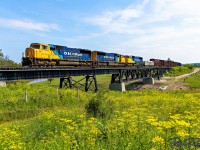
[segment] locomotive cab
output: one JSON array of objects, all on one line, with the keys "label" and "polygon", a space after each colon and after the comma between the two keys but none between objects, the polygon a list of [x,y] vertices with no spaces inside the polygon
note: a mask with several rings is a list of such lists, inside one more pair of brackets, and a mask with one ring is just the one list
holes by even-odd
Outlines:
[{"label": "locomotive cab", "polygon": [[31,47],[26,48],[26,50],[25,57],[28,58],[48,58],[48,55],[50,55],[50,49],[49,45],[45,44],[33,43],[29,46]]},{"label": "locomotive cab", "polygon": [[[25,53],[25,57],[22,58],[22,65],[25,66],[30,66],[34,65],[38,66],[42,65],[49,64],[49,62],[53,59],[59,59],[59,56],[55,54],[54,53],[50,48],[51,47],[47,44],[35,43],[33,43],[29,46],[31,47],[26,48]],[[55,64],[55,62],[52,63]]]}]

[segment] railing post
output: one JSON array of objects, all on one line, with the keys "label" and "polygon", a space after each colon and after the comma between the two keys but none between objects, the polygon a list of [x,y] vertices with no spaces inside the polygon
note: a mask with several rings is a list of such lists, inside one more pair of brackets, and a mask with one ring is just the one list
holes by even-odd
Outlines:
[{"label": "railing post", "polygon": [[71,76],[66,79],[68,79],[69,87],[71,90],[72,88],[72,77]]},{"label": "railing post", "polygon": [[63,88],[63,84],[64,78],[60,78],[60,83],[59,88]]},{"label": "railing post", "polygon": [[96,75],[94,75],[93,78],[95,86],[95,92],[98,92],[98,87],[97,82]]},{"label": "railing post", "polygon": [[86,93],[87,92],[89,88],[88,85],[89,78],[90,78],[88,74],[86,77],[85,88]]}]

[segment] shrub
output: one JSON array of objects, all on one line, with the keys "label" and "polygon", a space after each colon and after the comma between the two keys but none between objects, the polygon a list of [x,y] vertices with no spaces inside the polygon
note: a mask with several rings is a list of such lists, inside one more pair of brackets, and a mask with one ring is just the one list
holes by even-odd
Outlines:
[{"label": "shrub", "polygon": [[96,96],[92,97],[86,105],[85,107],[87,114],[88,115],[90,116],[103,118],[110,117],[113,111],[113,102],[105,97],[105,92],[98,92]]}]

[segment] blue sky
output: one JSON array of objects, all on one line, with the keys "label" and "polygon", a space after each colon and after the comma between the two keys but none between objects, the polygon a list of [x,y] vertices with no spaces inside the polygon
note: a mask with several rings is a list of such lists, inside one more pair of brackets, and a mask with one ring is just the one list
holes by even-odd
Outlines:
[{"label": "blue sky", "polygon": [[152,58],[167,59],[167,58],[184,63],[200,62],[200,0],[103,0],[99,1],[95,0],[39,0],[32,1],[22,0],[0,0],[0,49],[13,60],[20,62],[22,53],[31,43],[36,42],[55,44],[62,45],[70,47],[83,48],[108,52],[113,52],[131,55],[143,56],[145,60]]}]

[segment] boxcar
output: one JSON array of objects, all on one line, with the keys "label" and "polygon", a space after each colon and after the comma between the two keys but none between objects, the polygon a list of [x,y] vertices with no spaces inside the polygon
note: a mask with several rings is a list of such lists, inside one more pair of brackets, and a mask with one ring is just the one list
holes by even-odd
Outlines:
[{"label": "boxcar", "polygon": [[152,61],[153,61],[155,66],[162,66],[162,64],[160,60],[159,59],[155,59],[153,58],[149,60]]}]

